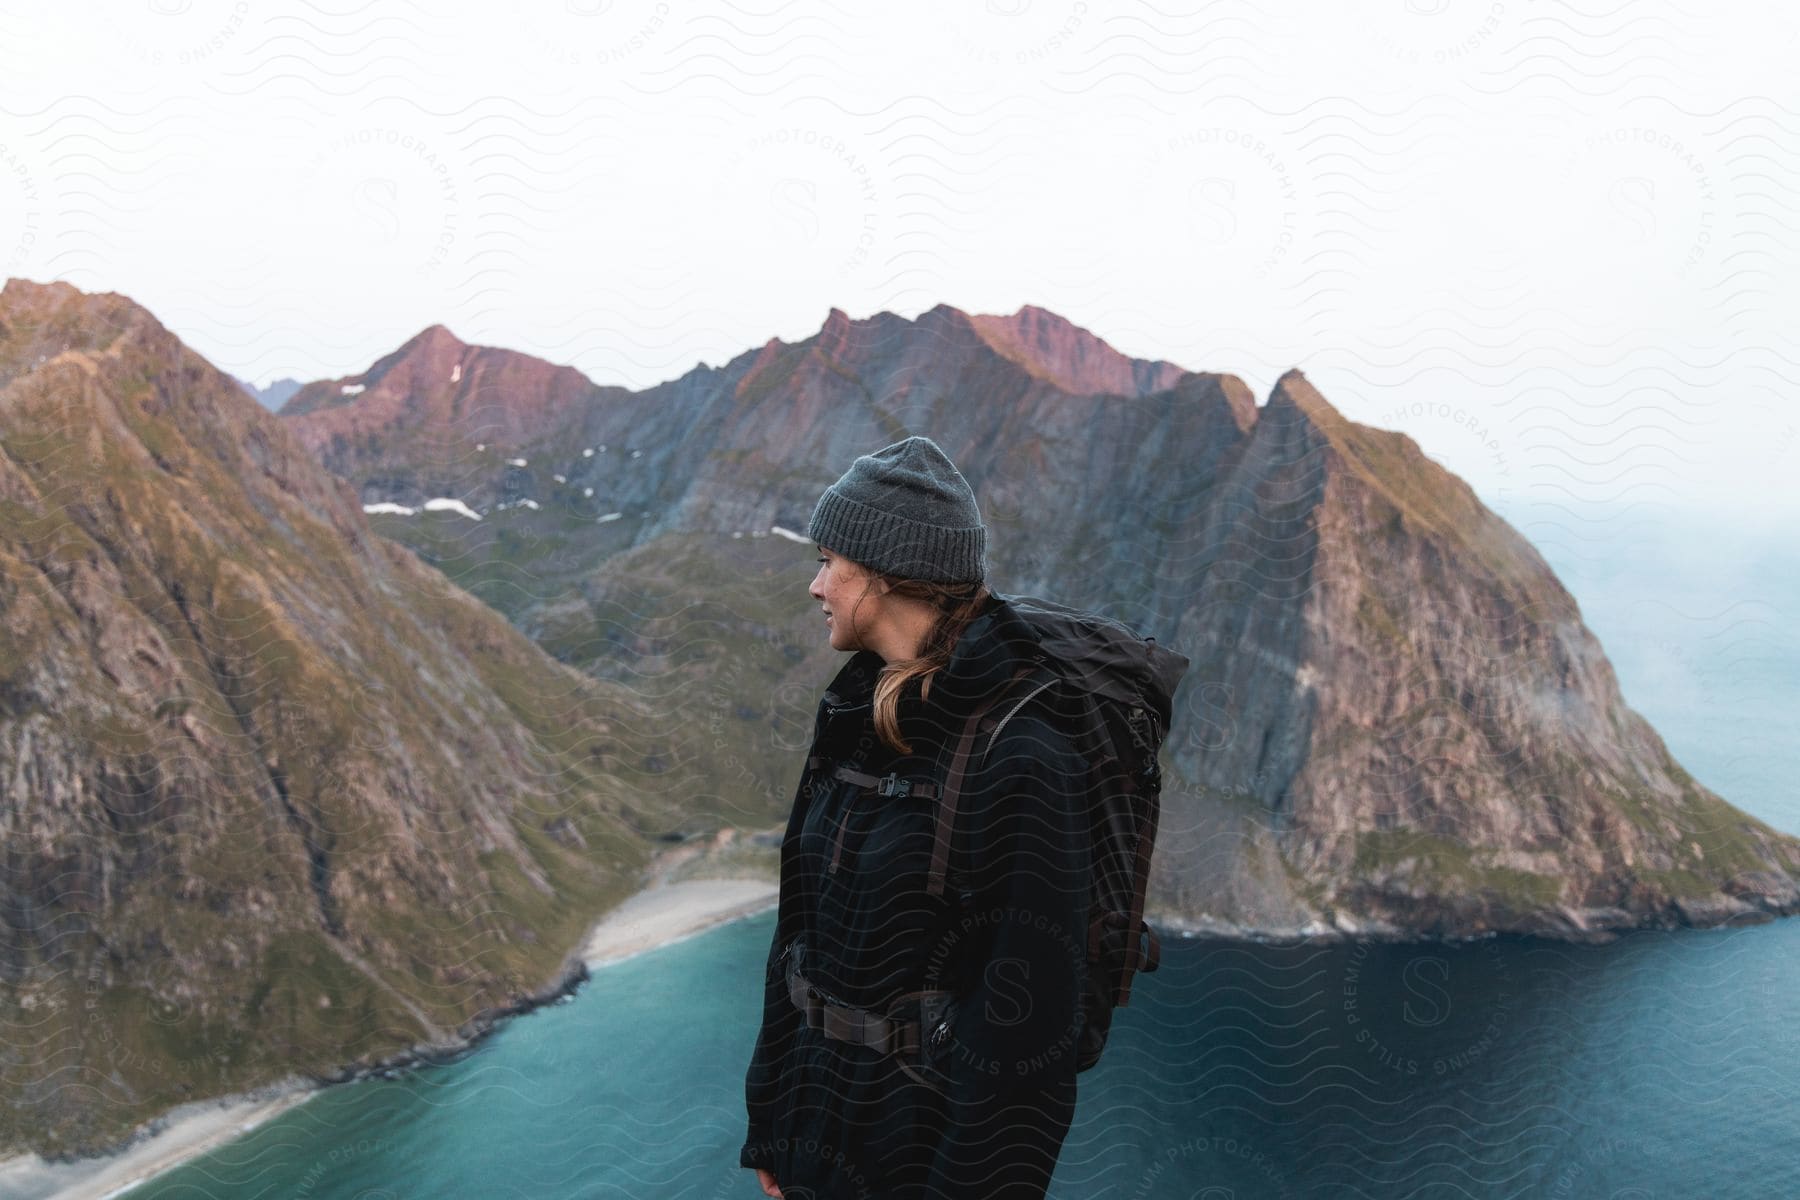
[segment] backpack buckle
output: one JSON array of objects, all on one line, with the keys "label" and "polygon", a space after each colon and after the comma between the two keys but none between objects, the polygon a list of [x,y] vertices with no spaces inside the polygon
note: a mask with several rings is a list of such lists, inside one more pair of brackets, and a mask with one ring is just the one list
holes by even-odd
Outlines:
[{"label": "backpack buckle", "polygon": [[913,785],[911,780],[901,778],[895,773],[891,773],[878,781],[876,789],[877,794],[886,797],[906,797],[910,796]]}]

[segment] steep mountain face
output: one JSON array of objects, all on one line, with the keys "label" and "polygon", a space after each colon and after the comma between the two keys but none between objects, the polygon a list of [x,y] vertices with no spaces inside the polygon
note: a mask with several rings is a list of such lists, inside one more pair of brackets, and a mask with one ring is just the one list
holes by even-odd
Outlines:
[{"label": "steep mountain face", "polygon": [[597,914],[631,891],[655,833],[674,827],[702,787],[636,698],[556,663],[494,613],[370,528],[349,487],[323,470],[287,427],[125,297],[12,279],[0,293],[0,982],[0,1020],[17,1033],[0,1048],[0,1145],[66,1152],[98,1146],[182,1099],[375,1060],[420,1043],[452,1044],[504,1007],[569,986],[580,974],[573,948]]},{"label": "steep mountain face", "polygon": [[[1178,749],[1177,762],[1205,795],[1244,798],[1267,819],[1295,901],[1310,921],[1326,914],[1343,928],[1458,933],[1500,928],[1574,937],[1638,923],[1696,924],[1796,910],[1800,842],[1733,808],[1682,771],[1650,726],[1624,703],[1611,668],[1574,602],[1533,548],[1406,436],[1345,421],[1296,370],[1285,373],[1225,472],[1201,542],[1196,594],[1173,641],[1193,656],[1193,673],[1214,686],[1200,716],[1211,736]],[[1165,860],[1173,889],[1188,888],[1175,861]],[[1262,910],[1281,924],[1279,901]]]},{"label": "steep mountain face", "polygon": [[[785,815],[796,728],[833,664],[804,587],[813,570],[806,550],[768,530],[804,531],[815,498],[857,455],[916,432],[938,439],[974,485],[989,524],[993,585],[1103,609],[1191,657],[1164,755],[1169,774],[1150,902],[1167,923],[1230,933],[1464,935],[1499,929],[1596,939],[1612,928],[1760,919],[1800,908],[1800,843],[1737,810],[1690,778],[1629,706],[1577,606],[1531,546],[1405,436],[1348,422],[1293,370],[1259,410],[1241,379],[1130,359],[1055,315],[1027,307],[1010,317],[973,317],[942,305],[910,321],[887,312],[856,322],[834,308],[818,334],[793,346],[779,341],[641,393],[580,389],[547,365],[512,370],[522,390],[484,392],[517,438],[472,450],[441,361],[424,374],[429,392],[377,398],[364,445],[344,458],[309,411],[295,410],[296,431],[357,485],[365,502],[416,505],[431,487],[454,486],[483,518],[383,515],[374,521],[495,605],[560,659],[635,687],[670,687],[671,676],[718,696],[693,705],[766,715],[771,735],[746,734],[735,755],[750,795],[737,820],[768,824]],[[312,385],[313,396],[342,395],[347,380]]]}]

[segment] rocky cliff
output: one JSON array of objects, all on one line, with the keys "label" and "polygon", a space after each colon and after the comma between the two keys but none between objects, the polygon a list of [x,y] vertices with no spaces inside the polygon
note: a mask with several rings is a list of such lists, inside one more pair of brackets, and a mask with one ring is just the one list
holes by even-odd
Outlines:
[{"label": "rocky cliff", "polygon": [[994,585],[1105,609],[1191,657],[1164,757],[1170,771],[1151,902],[1166,923],[1247,936],[1468,935],[1501,929],[1585,939],[1635,925],[1710,924],[1796,910],[1800,842],[1744,814],[1688,776],[1628,704],[1576,604],[1531,545],[1404,435],[1347,422],[1295,369],[1259,408],[1241,379],[1127,358],[1089,332],[1039,308],[991,318],[941,305],[910,321],[887,312],[856,321],[834,308],[817,334],[795,345],[776,341],[642,393],[583,386],[570,371],[428,332],[363,376],[314,384],[283,410],[301,437],[373,503],[417,504],[435,489],[454,488],[482,520],[383,515],[376,522],[497,606],[561,659],[641,689],[685,687],[696,723],[728,708],[746,718],[731,749],[747,797],[733,819],[752,826],[779,820],[805,714],[832,661],[804,588],[813,570],[806,549],[768,531],[803,531],[816,496],[858,454],[921,431],[944,445],[976,489],[989,525]]},{"label": "rocky cliff", "polygon": [[255,1085],[297,1071],[327,1075],[419,1045],[452,1046],[506,1007],[554,993],[580,976],[573,948],[596,916],[631,891],[656,835],[675,827],[705,791],[695,754],[681,752],[635,696],[556,663],[497,615],[370,528],[351,488],[324,471],[287,426],[126,298],[10,279],[0,293],[0,1004],[0,1143],[53,1153],[95,1148],[176,1102]]},{"label": "rocky cliff", "polygon": [[1175,760],[1201,804],[1245,805],[1247,839],[1281,875],[1245,883],[1222,905],[1182,871],[1180,854],[1163,858],[1160,876],[1184,910],[1243,924],[1401,934],[1512,930],[1583,939],[1617,927],[1713,923],[1796,911],[1800,842],[1735,809],[1685,773],[1650,726],[1625,703],[1605,655],[1573,600],[1532,546],[1404,435],[1348,422],[1296,370],[1287,372],[1220,467],[1214,500],[1191,542],[1192,601],[1181,610],[1173,643],[1190,653],[1201,689],[1186,696],[1201,733],[1176,748]]}]

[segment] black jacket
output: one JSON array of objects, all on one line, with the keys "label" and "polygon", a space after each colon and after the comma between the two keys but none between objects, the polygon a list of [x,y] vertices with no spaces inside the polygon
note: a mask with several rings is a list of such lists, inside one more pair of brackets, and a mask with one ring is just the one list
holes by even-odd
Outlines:
[{"label": "black jacket", "polygon": [[[897,755],[874,732],[872,698],[880,656],[859,650],[844,666],[821,699],[809,755],[826,761],[802,774],[782,848],[779,916],[766,963],[763,1019],[745,1084],[749,1124],[739,1163],[771,1170],[789,1200],[1035,1200],[1043,1195],[1073,1116],[1090,882],[1088,837],[1075,753],[1063,732],[1057,686],[1036,694],[1001,726],[985,755],[969,764],[956,817],[946,888],[938,899],[925,891],[938,800],[884,795],[835,777],[835,765],[942,784],[965,715],[996,689],[1006,688],[997,717],[1024,695],[1010,675],[1037,651],[1036,640],[1006,602],[996,596],[967,628],[923,700],[913,682],[901,698],[898,719],[913,752]],[[951,990],[947,1035],[926,1043],[910,1062],[811,1029],[790,1000],[786,976],[795,954],[811,983],[845,1006],[885,1011],[900,994],[925,987]]]}]

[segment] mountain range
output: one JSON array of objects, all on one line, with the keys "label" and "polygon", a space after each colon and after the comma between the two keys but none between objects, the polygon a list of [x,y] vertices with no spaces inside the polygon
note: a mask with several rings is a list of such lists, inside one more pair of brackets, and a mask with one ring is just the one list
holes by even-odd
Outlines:
[{"label": "mountain range", "polygon": [[[4,1048],[1,1140],[51,1151],[93,1147],[179,1100],[465,1039],[500,1013],[570,987],[584,929],[635,886],[660,843],[728,831],[769,835],[784,824],[819,693],[837,665],[805,588],[814,569],[804,532],[814,501],[856,456],[917,432],[937,439],[972,483],[989,527],[990,585],[1105,611],[1191,658],[1171,728],[1149,916],[1165,926],[1239,937],[1473,936],[1500,931],[1599,941],[1624,928],[1764,920],[1800,908],[1800,841],[1745,814],[1689,776],[1629,705],[1578,606],[1530,544],[1405,435],[1346,420],[1296,368],[1259,405],[1241,378],[1132,357],[1040,307],[992,317],[940,305],[913,318],[831,312],[813,337],[764,345],[642,391],[596,384],[576,370],[429,327],[360,373],[304,385],[274,415],[125,296],[13,279],[0,295],[0,1015],[34,1035]],[[774,878],[769,854],[739,864]]]},{"label": "mountain range", "polygon": [[[574,370],[503,349],[471,346],[435,325],[359,374],[306,386],[280,412],[310,449],[375,509],[454,496],[479,518],[380,512],[374,527],[416,549],[566,662],[637,687],[645,677],[615,647],[624,630],[650,630],[675,645],[719,636],[771,672],[770,641],[788,648],[787,687],[805,695],[821,676],[800,554],[783,542],[747,573],[717,552],[731,539],[804,529],[815,498],[857,455],[920,431],[940,442],[975,488],[987,520],[994,585],[1102,610],[1191,657],[1164,758],[1171,775],[1152,886],[1152,910],[1170,925],[1233,934],[1475,935],[1502,930],[1598,941],[1620,928],[1762,919],[1796,909],[1800,843],[1735,808],[1687,774],[1643,717],[1631,709],[1577,604],[1532,545],[1406,435],[1346,420],[1296,368],[1281,375],[1261,407],[1241,378],[1127,357],[1093,334],[1039,307],[982,317],[941,304],[911,321],[886,312],[859,321],[834,308],[817,334],[792,345],[777,340],[642,392],[596,385]],[[781,758],[757,782],[776,797],[792,764]]]}]

